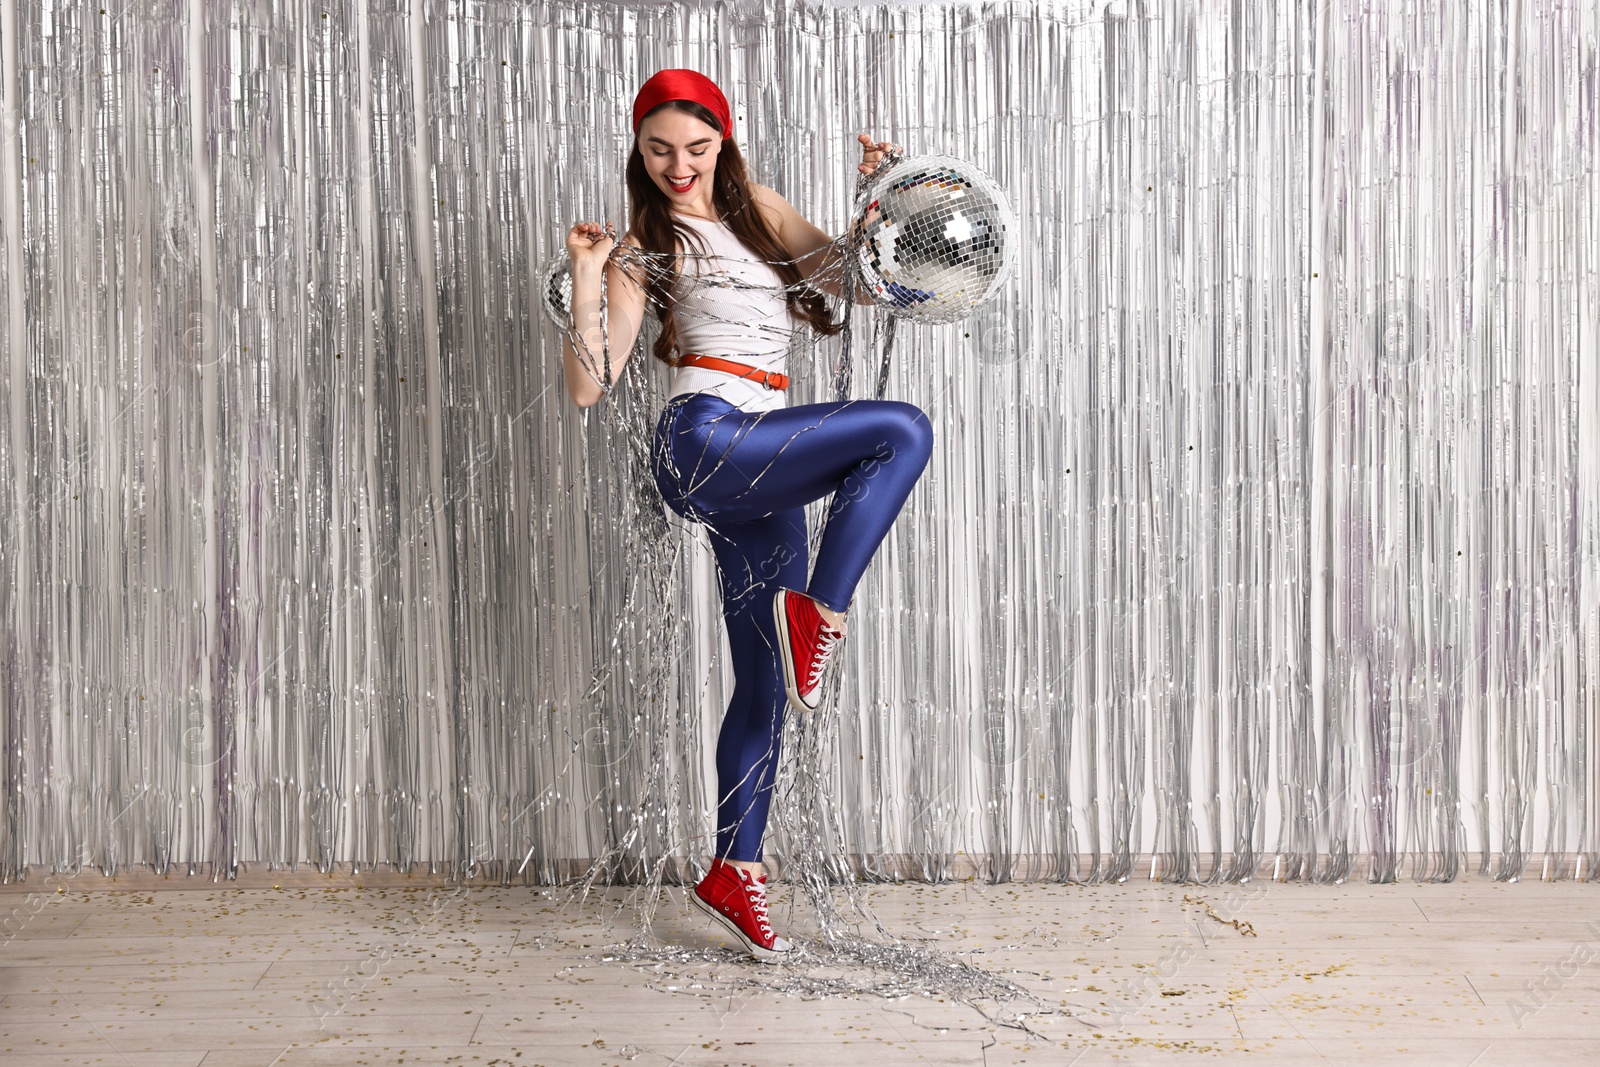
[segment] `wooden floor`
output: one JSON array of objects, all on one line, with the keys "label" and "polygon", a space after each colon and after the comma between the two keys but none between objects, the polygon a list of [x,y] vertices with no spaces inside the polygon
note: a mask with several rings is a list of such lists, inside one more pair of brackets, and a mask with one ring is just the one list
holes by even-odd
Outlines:
[{"label": "wooden floor", "polygon": [[[615,898],[572,902],[561,889],[283,888],[86,892],[78,886],[0,894],[0,910],[9,910],[0,951],[0,1062],[7,1067],[77,1064],[243,1067],[374,1064],[638,1064],[1082,1064],[1237,1059],[1293,1064],[1588,1065],[1600,1062],[1600,885],[1528,882],[1506,885],[1479,879],[1450,885],[1187,887],[952,884],[861,887],[859,896],[892,934],[1007,977],[1037,998],[1024,1029],[994,1024],[971,1006],[929,996],[808,998],[781,990],[830,975],[826,956],[768,968],[723,950],[726,942],[671,889],[653,928],[662,941],[687,950],[647,966],[607,959],[607,948],[633,933]],[[816,922],[783,885],[774,890],[776,924],[803,940]]]}]

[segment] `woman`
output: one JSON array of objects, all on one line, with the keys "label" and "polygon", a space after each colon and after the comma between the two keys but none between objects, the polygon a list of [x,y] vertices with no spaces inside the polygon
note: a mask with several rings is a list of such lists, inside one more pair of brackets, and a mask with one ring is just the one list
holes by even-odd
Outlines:
[{"label": "woman", "polygon": [[[773,190],[748,181],[725,97],[710,80],[692,71],[665,69],[644,83],[634,103],[635,142],[626,169],[631,205],[630,229],[617,249],[611,228],[582,222],[570,230],[573,324],[563,351],[567,387],[576,404],[587,407],[604,397],[629,356],[648,305],[663,324],[653,354],[674,368],[672,395],[659,417],[653,455],[656,479],[665,501],[681,516],[707,525],[716,559],[735,684],[717,745],[718,819],[716,858],[691,898],[763,960],[779,958],[792,946],[772,932],[766,909],[761,844],[776,771],[785,701],[800,712],[820,705],[823,671],[844,631],[854,589],[930,457],[932,430],[924,413],[908,404],[875,400],[785,407],[784,358],[797,325],[828,335],[839,330],[817,288],[836,293],[841,261],[837,245]],[[808,576],[805,505],[833,497],[814,568]],[[861,134],[863,172],[871,172],[889,146]],[[601,314],[602,276],[608,297]]]}]

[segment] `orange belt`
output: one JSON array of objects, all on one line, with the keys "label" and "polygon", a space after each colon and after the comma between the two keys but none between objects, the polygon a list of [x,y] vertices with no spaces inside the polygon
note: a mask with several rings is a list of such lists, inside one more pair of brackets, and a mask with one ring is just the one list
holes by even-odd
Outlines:
[{"label": "orange belt", "polygon": [[694,354],[687,354],[680,357],[680,365],[697,367],[729,373],[775,390],[781,391],[786,389],[790,381],[789,376],[779,373],[764,371],[741,363],[713,356]]}]

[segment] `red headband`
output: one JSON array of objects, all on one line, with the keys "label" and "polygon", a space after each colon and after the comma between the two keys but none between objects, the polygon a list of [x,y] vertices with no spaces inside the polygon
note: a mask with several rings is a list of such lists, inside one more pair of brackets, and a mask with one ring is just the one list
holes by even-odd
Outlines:
[{"label": "red headband", "polygon": [[633,107],[633,131],[637,134],[643,118],[655,108],[668,101],[688,101],[700,104],[707,108],[720,122],[724,140],[732,136],[731,112],[725,96],[709,78],[695,71],[684,69],[667,69],[658,72],[646,81],[637,94]]}]

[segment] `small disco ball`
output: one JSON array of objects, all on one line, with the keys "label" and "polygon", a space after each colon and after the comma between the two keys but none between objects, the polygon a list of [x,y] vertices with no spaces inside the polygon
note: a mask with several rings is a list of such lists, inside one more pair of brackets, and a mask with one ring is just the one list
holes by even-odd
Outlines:
[{"label": "small disco ball", "polygon": [[541,289],[543,293],[545,310],[555,324],[564,329],[568,326],[570,318],[572,287],[571,262],[569,253],[563,249],[543,272]]},{"label": "small disco ball", "polygon": [[858,242],[857,262],[863,283],[879,304],[903,316],[923,323],[950,323],[965,317],[990,298],[1009,277],[1015,259],[1018,224],[1005,195],[993,180],[970,164],[946,155],[905,159],[877,178],[862,195],[854,229]]}]

